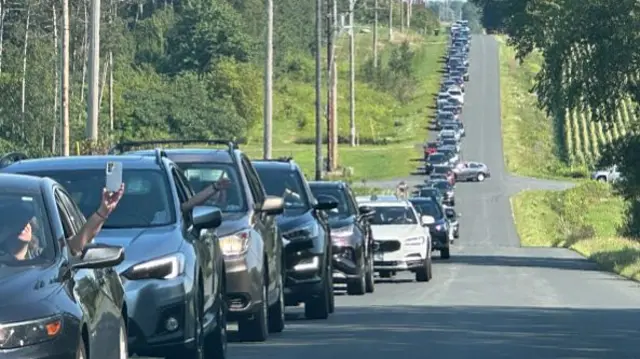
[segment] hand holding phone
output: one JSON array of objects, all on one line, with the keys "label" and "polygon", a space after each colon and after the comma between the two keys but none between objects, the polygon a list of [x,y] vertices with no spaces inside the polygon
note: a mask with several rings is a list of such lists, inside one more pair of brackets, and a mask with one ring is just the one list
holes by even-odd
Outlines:
[{"label": "hand holding phone", "polygon": [[112,192],[116,192],[120,189],[122,182],[122,173],[123,167],[121,162],[108,162],[106,166],[106,187],[108,191]]}]

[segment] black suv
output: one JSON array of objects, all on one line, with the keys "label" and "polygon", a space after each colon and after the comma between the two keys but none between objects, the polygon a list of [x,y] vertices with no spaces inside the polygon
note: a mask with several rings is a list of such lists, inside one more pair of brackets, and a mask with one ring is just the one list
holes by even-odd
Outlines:
[{"label": "black suv", "polygon": [[122,279],[125,291],[125,305],[128,318],[129,350],[141,356],[159,356],[173,358],[194,358],[206,351],[219,358],[226,350],[226,306],[224,297],[225,267],[220,246],[212,230],[220,226],[222,215],[216,207],[198,206],[189,211],[183,212],[180,205],[188,201],[194,195],[181,170],[160,151],[152,151],[153,156],[77,156],[19,160],[3,168],[2,172],[25,174],[52,178],[64,187],[86,217],[92,215],[101,202],[100,188],[104,186],[107,162],[122,162],[125,193],[117,207],[107,220],[94,242],[100,244],[124,246],[126,259],[115,269]]},{"label": "black suv", "polygon": [[337,202],[319,202],[315,200],[307,182],[299,167],[290,158],[280,160],[253,161],[254,165],[267,192],[273,196],[284,196],[285,212],[278,217],[278,226],[285,242],[286,272],[285,298],[287,306],[295,306],[304,302],[305,317],[312,319],[326,319],[334,309],[330,232],[324,211],[336,208]]},{"label": "black suv", "polygon": [[455,193],[454,186],[449,181],[445,180],[438,179],[436,180],[428,180],[427,185],[437,189],[440,191],[443,197],[443,204],[453,206],[455,206]]},{"label": "black suv", "polygon": [[339,205],[328,213],[333,249],[334,281],[347,284],[347,294],[352,295],[360,295],[374,292],[373,246],[373,239],[369,221],[374,212],[374,208],[367,206],[358,207],[354,194],[349,186],[343,182],[317,181],[309,184],[313,194],[319,202],[334,202]]},{"label": "black suv", "polygon": [[[223,140],[159,140],[157,141],[133,142],[119,144],[114,150],[119,151],[154,145],[169,146],[199,145],[210,146],[222,146],[226,148],[176,148],[164,150],[169,158],[181,167],[188,181],[196,191],[202,191],[219,179],[226,178],[231,182],[231,187],[222,191],[220,196],[210,199],[207,204],[221,208],[223,220],[217,231],[226,266],[226,285],[229,310],[229,320],[238,321],[239,333],[242,339],[249,341],[266,341],[269,332],[283,332],[285,324],[284,319],[283,278],[284,273],[281,238],[274,217],[283,212],[283,202],[281,197],[267,196],[250,160],[238,147],[234,142]],[[154,151],[140,150],[131,153],[150,155]]]},{"label": "black suv", "polygon": [[432,216],[435,222],[428,224],[432,240],[432,244],[431,249],[440,251],[441,258],[446,259],[450,258],[449,250],[449,246],[451,242],[451,233],[452,229],[441,204],[431,198],[419,197],[408,198],[420,216]]}]

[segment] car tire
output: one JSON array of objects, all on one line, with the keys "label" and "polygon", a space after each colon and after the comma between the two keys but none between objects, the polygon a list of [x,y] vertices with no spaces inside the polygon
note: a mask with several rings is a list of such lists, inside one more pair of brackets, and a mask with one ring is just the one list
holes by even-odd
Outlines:
[{"label": "car tire", "polygon": [[371,258],[371,256],[369,260],[367,266],[368,268],[365,280],[366,280],[366,292],[369,293],[373,293],[375,290],[375,282],[374,275],[373,262]]},{"label": "car tire", "polygon": [[333,273],[325,273],[325,277],[323,281],[323,289],[322,293],[319,293],[318,297],[306,301],[304,306],[305,316],[308,319],[326,319],[329,317],[331,297],[331,292],[333,292],[333,288],[331,286],[331,282],[330,277]]},{"label": "car tire", "polygon": [[[335,298],[334,287],[333,278],[331,275],[331,280],[330,278],[331,283],[329,286],[330,290],[329,295],[330,295],[329,308],[329,313],[331,314],[335,312]],[[333,273],[332,271],[329,272]]]},{"label": "car tire", "polygon": [[450,257],[450,252],[449,248],[445,248],[440,250],[440,258],[443,259],[449,259]]},{"label": "car tire", "polygon": [[484,173],[478,173],[476,177],[476,179],[478,182],[482,182],[484,181],[485,177]]},{"label": "car tire", "polygon": [[82,337],[79,340],[78,345],[76,349],[76,359],[87,359],[86,349],[84,341]]},{"label": "car tire", "polygon": [[455,200],[456,199],[452,200],[451,199],[450,204],[452,207],[455,206]]},{"label": "car tire", "polygon": [[219,299],[220,303],[216,317],[216,329],[211,333],[209,338],[207,338],[206,351],[207,358],[226,359],[228,338],[227,335],[227,313],[226,300],[224,300],[224,295]]},{"label": "car tire", "polygon": [[424,261],[423,266],[422,266],[417,270],[415,274],[415,278],[417,282],[427,282],[432,278],[431,271],[431,256],[427,254],[427,258]]},{"label": "car tire", "polygon": [[275,304],[269,308],[268,317],[268,329],[270,333],[279,333],[283,331],[285,327],[285,316],[284,293],[284,286],[282,276],[281,278],[279,288],[278,298]]},{"label": "car tire", "polygon": [[268,284],[264,279],[262,285],[261,304],[259,310],[255,313],[252,318],[244,318],[238,321],[238,330],[242,340],[253,342],[264,342],[268,337],[268,311],[269,311],[267,290]]},{"label": "car tire", "polygon": [[[360,274],[357,278],[353,279],[347,279],[347,295],[364,295],[366,292],[366,281],[367,265],[365,264],[362,269]],[[364,250],[363,248],[361,256],[361,263],[365,261]]]}]

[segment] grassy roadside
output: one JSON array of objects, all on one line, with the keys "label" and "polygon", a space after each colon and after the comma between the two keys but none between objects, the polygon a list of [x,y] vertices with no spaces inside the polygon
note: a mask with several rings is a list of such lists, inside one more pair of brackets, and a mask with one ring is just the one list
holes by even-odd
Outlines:
[{"label": "grassy roadside", "polygon": [[[521,192],[510,199],[518,233],[522,246],[537,246],[569,248],[594,261],[603,269],[636,280],[640,280],[640,242],[618,236],[619,228],[624,224],[626,205],[622,199],[614,194],[610,185],[588,181],[566,191],[549,191],[537,190]],[[576,172],[560,160],[561,150],[553,120],[536,107],[535,97],[527,91],[533,86],[534,77],[539,68],[540,54],[534,54],[521,65],[514,58],[514,51],[504,43],[504,38],[500,38],[500,60],[502,123],[505,162],[509,171],[516,174],[528,176],[565,179]]]},{"label": "grassy roadside", "polygon": [[521,64],[514,58],[515,54],[514,49],[506,45],[506,39],[502,37],[497,37],[500,44],[500,74],[503,145],[505,163],[510,173],[526,176],[548,178],[566,178],[572,174],[572,170],[565,163],[561,161],[559,155],[562,151],[559,147],[562,143],[556,130],[554,122],[541,110],[537,108],[535,95],[528,92],[533,87],[535,76],[540,69],[541,55],[534,52],[526,61]]},{"label": "grassy roadside", "polygon": [[[389,139],[388,145],[363,145],[353,148],[346,144],[339,145],[339,166],[352,169],[351,180],[392,178],[404,176],[416,169],[416,164],[411,160],[421,156],[421,145],[427,133],[427,121],[433,110],[428,108],[439,87],[441,65],[439,61],[445,50],[446,36],[423,36],[409,33],[401,34],[396,31],[392,42],[383,37],[380,41],[380,60],[383,65],[393,49],[397,47],[406,39],[415,53],[412,64],[414,75],[418,80],[413,86],[411,99],[403,104],[394,96],[363,80],[365,64],[372,54],[372,34],[358,33],[356,37],[357,70],[356,89],[356,126],[359,136],[377,140]],[[311,143],[315,135],[314,88],[310,79],[288,78],[282,81],[276,81],[276,90],[274,95],[273,156],[293,156],[307,175],[313,176],[315,149],[314,144],[303,144],[299,142]],[[337,47],[339,70],[338,91],[339,95],[338,110],[339,136],[345,138],[349,136],[348,62],[347,40],[343,38]],[[241,147],[253,158],[262,157],[262,124],[258,124],[250,132],[247,143]],[[304,63],[304,73],[313,73],[313,63]],[[323,145],[323,157],[326,157],[326,145]]]}]

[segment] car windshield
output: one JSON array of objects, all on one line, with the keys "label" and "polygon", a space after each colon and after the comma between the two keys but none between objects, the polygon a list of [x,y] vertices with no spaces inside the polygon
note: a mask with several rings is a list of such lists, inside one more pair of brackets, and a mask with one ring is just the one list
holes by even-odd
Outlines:
[{"label": "car windshield", "polygon": [[437,221],[443,218],[443,214],[441,208],[438,204],[433,201],[429,200],[421,200],[419,201],[411,201],[419,215],[426,215],[434,217]]},{"label": "car windshield", "polygon": [[[114,211],[104,224],[103,228],[133,228],[162,226],[174,223],[176,221],[173,198],[166,178],[160,170],[146,169],[124,169],[123,174],[123,181],[125,185],[125,193]],[[89,218],[99,207],[102,195],[101,190],[105,183],[105,169],[92,169],[90,170],[68,170],[33,172],[26,174],[52,178],[65,187],[84,215]]]},{"label": "car windshield", "polygon": [[447,167],[441,166],[435,166],[433,169],[433,173],[438,174],[446,174],[451,170]]},{"label": "car windshield", "polygon": [[449,93],[453,96],[460,96],[462,94],[461,91],[457,90],[450,90]]},{"label": "car windshield", "polygon": [[441,194],[440,193],[437,189],[428,187],[424,187],[426,188],[421,188],[418,192],[418,197],[426,197],[430,198],[433,197],[437,197]]},{"label": "car windshield", "polygon": [[455,131],[445,130],[440,133],[441,137],[454,137],[455,135]]},{"label": "car windshield", "polygon": [[267,194],[273,196],[283,197],[285,204],[285,210],[290,211],[305,211],[310,209],[309,199],[304,188],[303,180],[297,171],[294,171],[288,168],[277,168],[266,166],[256,166],[256,170]]},{"label": "car windshield", "polygon": [[205,204],[218,207],[222,211],[227,213],[238,212],[247,212],[247,207],[244,192],[242,189],[242,182],[235,167],[229,164],[223,163],[213,163],[209,162],[205,163],[184,162],[178,164],[182,169],[192,188],[197,193],[203,190],[208,186],[220,179],[228,179],[231,183],[230,187],[221,191],[205,202]]},{"label": "car windshield", "polygon": [[435,153],[431,155],[430,155],[428,160],[431,162],[434,162],[443,161],[446,159],[444,154],[442,153]]},{"label": "car windshield", "polygon": [[437,116],[441,119],[453,119],[454,115],[452,112],[442,112]]},{"label": "car windshield", "polygon": [[441,142],[445,145],[449,145],[454,146],[456,145],[456,141],[453,139],[445,139]]},{"label": "car windshield", "polygon": [[417,220],[413,212],[410,207],[398,206],[375,206],[375,213],[370,223],[373,225],[398,225],[417,224]]},{"label": "car windshield", "polygon": [[450,188],[450,184],[446,181],[434,181],[436,182],[432,182],[431,184],[433,187],[438,189],[442,191],[448,191]]},{"label": "car windshield", "polygon": [[13,191],[0,194],[0,277],[3,277],[12,270],[8,266],[36,265],[47,263],[55,258],[55,248],[48,217],[40,195],[29,194]]},{"label": "car windshield", "polygon": [[357,214],[357,210],[355,209],[351,200],[349,200],[343,188],[324,186],[318,186],[310,185],[311,191],[314,197],[320,202],[324,202],[333,201],[338,203],[338,207],[327,212],[330,217],[335,217],[342,218]]}]

